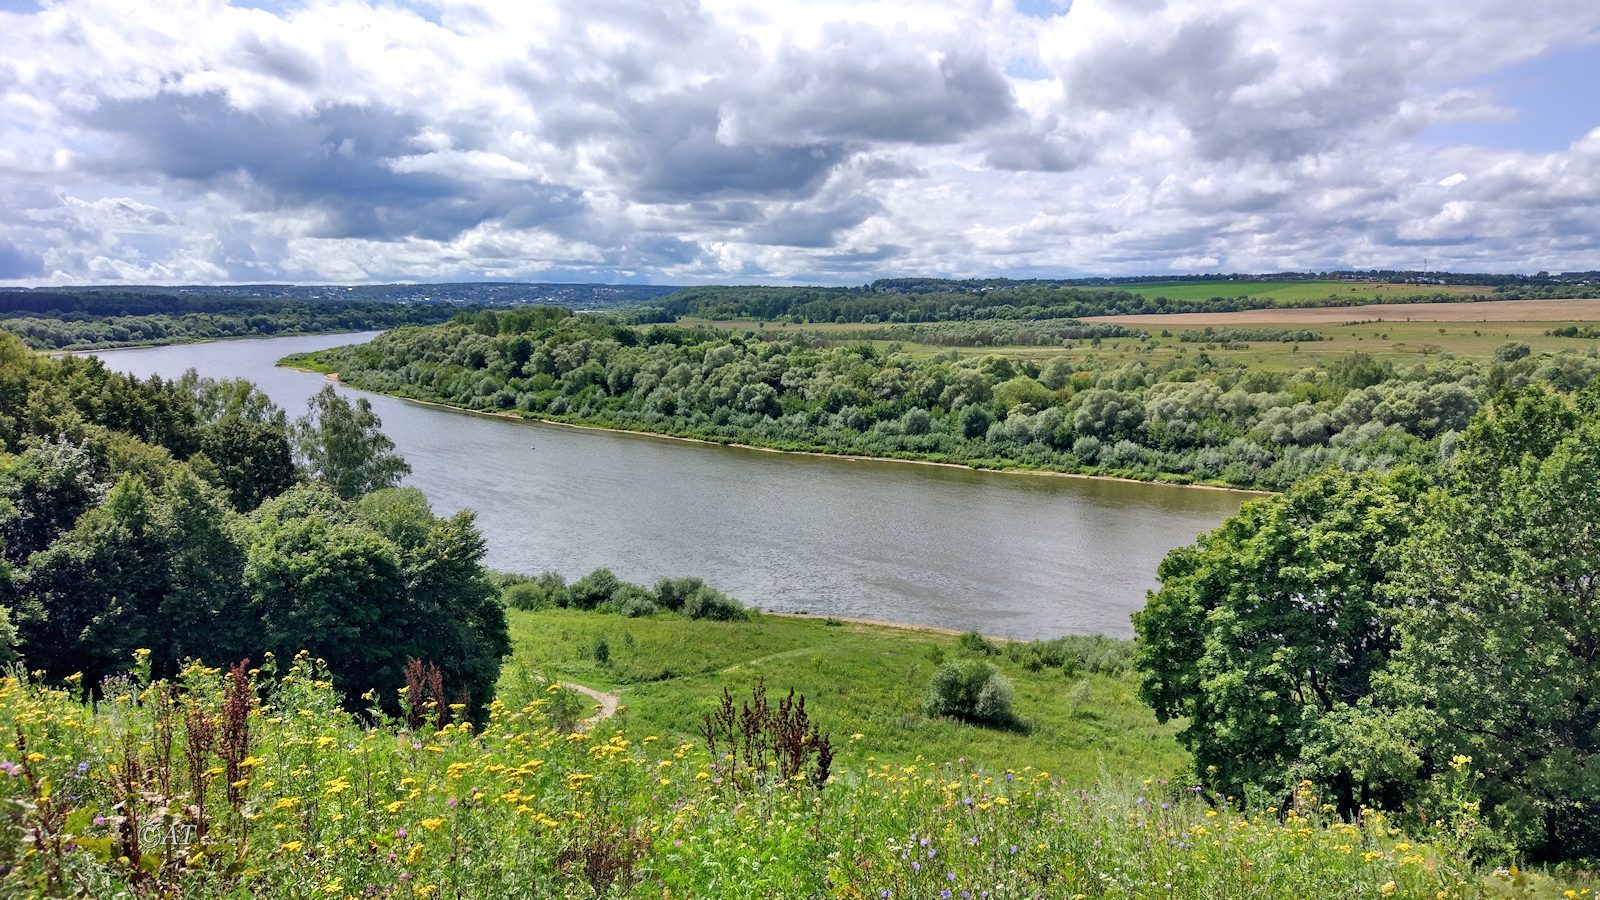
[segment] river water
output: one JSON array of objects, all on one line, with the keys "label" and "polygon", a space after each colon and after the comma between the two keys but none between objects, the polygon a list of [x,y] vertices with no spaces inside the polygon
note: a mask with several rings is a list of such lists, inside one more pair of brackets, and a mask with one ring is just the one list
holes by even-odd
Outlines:
[{"label": "river water", "polygon": [[[1028,638],[1091,633],[1131,635],[1130,613],[1141,607],[1162,556],[1235,513],[1246,494],[1102,480],[1002,474],[900,463],[851,461],[746,450],[473,415],[339,387],[346,395],[366,395],[414,472],[405,482],[423,490],[439,514],[473,508],[488,545],[487,564],[500,570],[532,573],[555,569],[571,579],[604,565],[628,580],[647,584],[664,575],[694,575],[756,607],[777,611],[864,617]],[[294,417],[326,381],[320,376],[275,367],[286,354],[369,340],[376,333],[217,342],[99,353],[108,366],[141,376],[175,377],[192,367],[205,377],[248,377]]]}]

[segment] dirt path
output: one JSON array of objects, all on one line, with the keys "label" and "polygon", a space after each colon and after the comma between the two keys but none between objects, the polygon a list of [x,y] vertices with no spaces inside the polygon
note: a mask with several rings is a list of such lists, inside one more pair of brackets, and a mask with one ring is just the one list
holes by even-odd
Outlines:
[{"label": "dirt path", "polygon": [[619,704],[620,698],[618,694],[604,692],[575,683],[563,681],[559,682],[563,687],[585,695],[596,701],[599,706],[598,713],[578,723],[576,730],[585,731],[616,714]]}]

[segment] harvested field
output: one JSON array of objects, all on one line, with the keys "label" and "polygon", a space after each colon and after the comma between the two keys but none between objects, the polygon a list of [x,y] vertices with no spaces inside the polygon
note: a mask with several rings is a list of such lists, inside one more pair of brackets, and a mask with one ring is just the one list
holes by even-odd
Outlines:
[{"label": "harvested field", "polygon": [[1298,325],[1332,325],[1371,321],[1496,322],[1533,322],[1600,321],[1600,299],[1569,299],[1565,300],[1519,300],[1449,303],[1380,304],[1346,307],[1265,309],[1245,311],[1086,317],[1083,321],[1166,327],[1170,328],[1267,324]]}]

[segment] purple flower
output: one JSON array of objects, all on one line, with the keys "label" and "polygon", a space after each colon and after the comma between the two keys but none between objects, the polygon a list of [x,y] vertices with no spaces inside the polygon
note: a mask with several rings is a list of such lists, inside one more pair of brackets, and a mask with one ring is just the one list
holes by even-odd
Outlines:
[{"label": "purple flower", "polygon": [[931,849],[931,847],[928,851],[927,855],[929,859],[935,858],[937,852],[936,849]]},{"label": "purple flower", "polygon": [[1009,852],[1012,854],[1016,854],[1019,849],[1017,845],[1009,845]]},{"label": "purple flower", "polygon": [[683,843],[681,839],[676,839],[672,842],[674,847],[681,847]]},{"label": "purple flower", "polygon": [[954,872],[947,873],[947,881],[953,882],[956,880],[956,876]]},{"label": "purple flower", "polygon": [[940,896],[941,900],[948,900],[954,895],[950,889],[945,889],[941,891]]},{"label": "purple flower", "polygon": [[80,776],[87,773],[90,767],[88,762],[80,762],[77,766],[77,770]]},{"label": "purple flower", "polygon": [[455,808],[458,804],[458,800],[454,797],[447,798],[447,806],[451,808]]},{"label": "purple flower", "polygon": [[102,826],[106,824],[106,817],[102,815],[96,815],[93,820],[93,824],[97,826]]},{"label": "purple flower", "polygon": [[405,838],[409,835],[406,828],[402,827],[396,830],[395,834],[397,838]]},{"label": "purple flower", "polygon": [[911,868],[915,871],[920,871],[921,867],[921,863],[917,861],[912,861]]}]

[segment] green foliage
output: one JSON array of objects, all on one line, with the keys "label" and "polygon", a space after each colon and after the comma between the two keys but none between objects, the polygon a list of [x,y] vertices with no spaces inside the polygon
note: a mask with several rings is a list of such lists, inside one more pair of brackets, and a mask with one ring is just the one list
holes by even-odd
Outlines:
[{"label": "green foliage", "polygon": [[1012,726],[1015,720],[1012,709],[1013,691],[1010,683],[991,665],[976,659],[965,658],[942,663],[933,675],[924,709],[929,716],[946,716],[975,723],[1002,726]]},{"label": "green foliage", "polygon": [[1107,675],[1121,675],[1133,669],[1134,642],[1100,635],[1068,636],[1046,640],[1008,643],[1005,647],[1005,655],[1031,672],[1057,668],[1069,678],[1084,673]]},{"label": "green foliage", "polygon": [[[282,670],[269,665],[257,680],[190,669],[178,684],[132,682],[98,705],[82,704],[63,691],[0,677],[1,751],[0,896],[181,896],[186,898],[335,896],[620,898],[917,897],[987,893],[994,900],[1034,897],[1526,897],[1595,897],[1591,886],[1531,872],[1477,870],[1452,844],[1422,844],[1380,813],[1345,823],[1322,814],[1314,794],[1301,793],[1287,810],[1218,811],[1218,800],[1152,779],[1085,788],[1038,769],[995,770],[953,758],[891,764],[871,760],[881,749],[866,741],[834,740],[833,775],[820,793],[803,784],[751,793],[745,759],[737,772],[697,742],[668,739],[623,715],[574,733],[576,693],[529,672],[482,728],[365,720],[341,711],[327,669],[302,656]],[[246,742],[205,741],[204,723],[222,721]],[[687,705],[691,715],[715,709],[709,694]],[[832,706],[813,698],[806,711],[814,721]],[[135,769],[150,776],[131,789],[124,773]]]},{"label": "green foliage", "polygon": [[545,572],[535,577],[514,576],[505,582],[502,588],[502,602],[509,608],[527,610],[570,606],[571,601],[565,579],[557,572]]},{"label": "green foliage", "polygon": [[958,639],[957,644],[962,652],[975,655],[988,656],[995,655],[1000,652],[998,646],[988,638],[976,631],[969,631],[962,634]]},{"label": "green foliage", "polygon": [[623,583],[610,569],[601,567],[573,582],[568,591],[572,607],[581,610],[592,610],[608,604],[619,591]]},{"label": "green foliage", "polygon": [[411,468],[394,450],[394,442],[381,432],[381,422],[365,398],[359,398],[353,405],[328,384],[308,401],[308,412],[295,423],[296,449],[310,477],[330,485],[340,497],[349,500],[378,489],[394,486]]},{"label": "green foliage", "polygon": [[1426,498],[1427,521],[1404,549],[1392,593],[1405,604],[1398,648],[1383,691],[1385,703],[1411,715],[1411,732],[1421,752],[1420,777],[1441,777],[1456,756],[1470,757],[1488,818],[1511,843],[1540,858],[1600,858],[1600,821],[1592,804],[1600,792],[1600,625],[1592,589],[1600,558],[1594,523],[1600,516],[1600,393],[1592,389],[1574,401],[1539,389],[1502,397],[1462,437],[1455,466],[1441,488]]},{"label": "green foliage", "polygon": [[852,323],[1070,319],[1089,316],[1259,309],[1279,307],[1341,307],[1407,300],[1412,302],[1505,299],[1485,287],[1464,293],[1424,285],[1406,286],[1311,279],[1279,280],[1197,278],[1172,281],[1132,278],[1112,282],[1106,279],[1056,280],[969,279],[883,279],[859,288],[712,286],[687,288],[652,302],[652,307],[674,315],[691,315],[709,319],[742,318],[769,320],[787,315],[795,321]]},{"label": "green foliage", "polygon": [[1419,810],[1435,831],[1483,853],[1513,852],[1544,860],[1600,858],[1600,826],[1591,804],[1599,794],[1600,630],[1591,592],[1600,557],[1592,526],[1600,511],[1600,387],[1573,397],[1532,386],[1503,394],[1481,412],[1455,444],[1455,455],[1429,480],[1404,471],[1388,477],[1331,472],[1300,483],[1281,496],[1254,502],[1193,547],[1176,550],[1161,565],[1162,587],[1135,618],[1143,694],[1161,718],[1187,720],[1179,739],[1192,751],[1201,779],[1227,793],[1285,798],[1302,778],[1322,787],[1342,811],[1364,806]]},{"label": "green foliage", "polygon": [[1314,773],[1337,792],[1337,801],[1347,812],[1390,797],[1391,787],[1353,771],[1323,772],[1328,760],[1306,750],[1319,739],[1328,719],[1372,692],[1372,678],[1394,647],[1392,603],[1384,590],[1397,544],[1409,533],[1413,516],[1405,486],[1370,475],[1330,471],[1299,483],[1284,494],[1247,503],[1240,513],[1191,547],[1173,551],[1160,566],[1161,587],[1133,619],[1138,639],[1134,657],[1145,678],[1140,692],[1162,720],[1187,720],[1180,735],[1208,786],[1239,797],[1249,787],[1285,795],[1300,779]]},{"label": "green foliage", "polygon": [[1186,329],[1179,334],[1178,341],[1185,343],[1217,343],[1222,344],[1246,342],[1315,342],[1325,340],[1324,335],[1309,329],[1271,328],[1217,328],[1208,326],[1201,329]]},{"label": "green foliage", "polygon": [[551,319],[536,329],[508,334],[502,312],[493,335],[465,323],[390,332],[365,345],[326,352],[318,363],[355,386],[469,408],[790,450],[933,460],[999,468],[1036,468],[1280,489],[1332,465],[1375,471],[1437,462],[1486,397],[1504,387],[1546,382],[1566,389],[1588,383],[1600,369],[1600,360],[1562,353],[1495,363],[1439,358],[1402,368],[1358,354],[1311,360],[1291,375],[1185,357],[1119,359],[1098,355],[1019,361],[1003,356],[926,356],[889,344],[830,346],[817,333],[733,332],[665,326],[631,327],[588,314]]},{"label": "green foliage", "polygon": [[[0,666],[8,666],[17,661],[19,657],[18,648],[20,640],[11,618],[10,610],[4,606],[0,606]],[[0,592],[5,591],[7,574],[0,569]]]},{"label": "green foliage", "polygon": [[[483,542],[469,513],[437,519],[417,491],[378,490],[351,504],[325,486],[302,486],[290,459],[287,421],[265,396],[245,382],[135,380],[109,372],[95,360],[46,360],[10,353],[15,339],[0,336],[0,389],[22,397],[0,446],[0,606],[8,607],[28,666],[58,678],[77,674],[94,690],[138,649],[156,674],[172,674],[186,658],[224,664],[308,647],[331,663],[353,694],[397,687],[408,657],[438,665],[451,697],[463,697],[477,715],[490,700],[508,638],[497,591],[482,569]],[[322,443],[322,458],[355,475],[336,479],[367,492],[397,465],[370,412],[323,397],[320,417],[302,430]],[[368,449],[366,462],[355,460],[354,444]]]},{"label": "green foliage", "polygon": [[201,296],[143,291],[66,291],[32,290],[24,292],[0,291],[0,330],[14,333],[31,348],[42,350],[75,350],[212,340],[223,338],[325,333],[441,323],[460,313],[461,305],[438,302],[386,302],[362,299]]}]

